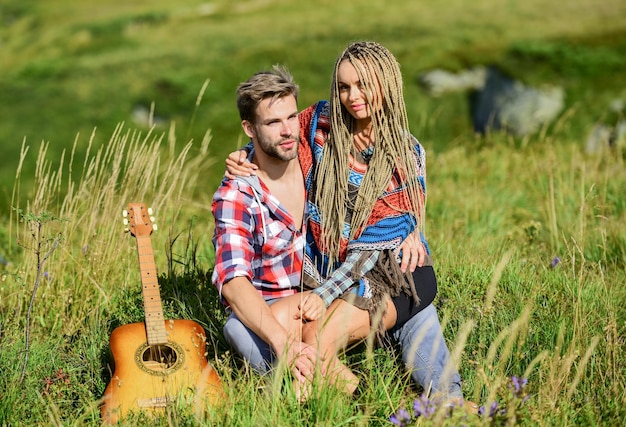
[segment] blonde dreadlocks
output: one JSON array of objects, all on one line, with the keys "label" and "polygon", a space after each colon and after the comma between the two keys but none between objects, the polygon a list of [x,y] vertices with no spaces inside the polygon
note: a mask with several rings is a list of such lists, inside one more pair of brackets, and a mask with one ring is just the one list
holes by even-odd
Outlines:
[{"label": "blonde dreadlocks", "polygon": [[[321,215],[322,240],[327,249],[331,262],[338,259],[343,226],[347,222],[350,226],[349,241],[358,236],[364,227],[377,199],[381,196],[391,180],[394,170],[407,188],[405,204],[418,221],[418,227],[422,228],[424,201],[419,188],[418,170],[414,154],[415,141],[410,134],[403,94],[403,84],[399,65],[394,56],[380,44],[368,41],[352,43],[336,60],[331,89],[331,122],[329,138],[318,170],[315,200]],[[372,122],[375,148],[367,170],[355,199],[350,198],[348,192],[349,156],[355,153],[354,140],[354,130],[355,120],[340,102],[337,76],[339,65],[347,59],[356,69],[365,92]],[[408,211],[398,205],[397,210]]]}]

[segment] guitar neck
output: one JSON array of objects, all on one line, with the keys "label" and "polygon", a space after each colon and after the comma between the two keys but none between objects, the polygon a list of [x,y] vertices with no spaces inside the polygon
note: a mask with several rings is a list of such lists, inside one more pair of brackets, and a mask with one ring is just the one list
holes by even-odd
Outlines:
[{"label": "guitar neck", "polygon": [[147,341],[149,345],[165,344],[168,342],[163,313],[155,261],[150,238],[149,236],[136,236],[138,254],[141,277],[144,306]]}]

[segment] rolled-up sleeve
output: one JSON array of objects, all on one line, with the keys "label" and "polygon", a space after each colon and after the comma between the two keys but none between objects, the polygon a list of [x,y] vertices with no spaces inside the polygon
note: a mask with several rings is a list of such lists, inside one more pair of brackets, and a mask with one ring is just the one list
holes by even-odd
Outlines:
[{"label": "rolled-up sleeve", "polygon": [[220,293],[223,285],[235,277],[245,276],[252,281],[252,270],[251,261],[254,255],[253,238],[253,227],[251,215],[245,207],[250,205],[250,195],[242,192],[235,181],[229,185],[220,187],[213,198],[212,210],[215,221],[215,228],[213,238],[213,242],[215,249],[215,260],[212,281]]}]

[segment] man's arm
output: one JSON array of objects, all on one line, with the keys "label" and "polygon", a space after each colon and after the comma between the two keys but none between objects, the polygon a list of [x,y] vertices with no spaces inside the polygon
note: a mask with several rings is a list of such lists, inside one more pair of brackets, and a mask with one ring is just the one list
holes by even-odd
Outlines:
[{"label": "man's arm", "polygon": [[313,348],[289,337],[288,332],[275,317],[269,306],[246,277],[235,277],[222,286],[222,295],[230,305],[232,310],[242,323],[273,348],[279,358],[285,357],[293,372],[299,381],[312,377],[314,371],[315,353]]},{"label": "man's arm", "polygon": [[213,241],[216,253],[216,257],[212,280],[223,298],[228,302],[241,322],[266,342],[271,345],[279,358],[287,357],[286,361],[290,366],[295,376],[301,380],[305,376],[313,373],[312,362],[307,359],[316,360],[313,348],[303,348],[300,355],[300,341],[290,345],[287,329],[280,324],[259,292],[251,283],[252,271],[251,261],[254,257],[253,236],[255,232],[254,221],[247,207],[255,202],[245,183],[232,181],[222,185],[214,196],[212,210],[215,221]]},{"label": "man's arm", "polygon": [[288,342],[288,334],[286,329],[276,319],[269,306],[258,292],[246,277],[236,277],[222,286],[222,295],[228,302],[232,310],[242,323],[256,334],[264,341],[271,345],[276,352],[278,356],[281,356]]}]

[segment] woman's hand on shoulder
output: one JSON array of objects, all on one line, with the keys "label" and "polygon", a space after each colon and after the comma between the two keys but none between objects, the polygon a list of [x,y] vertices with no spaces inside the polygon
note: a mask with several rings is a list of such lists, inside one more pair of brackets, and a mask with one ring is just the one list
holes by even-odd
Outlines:
[{"label": "woman's hand on shoulder", "polygon": [[247,158],[248,153],[244,150],[238,150],[229,154],[225,161],[226,169],[225,173],[225,177],[233,179],[237,176],[250,176],[255,175],[258,168],[258,166],[248,161]]}]

